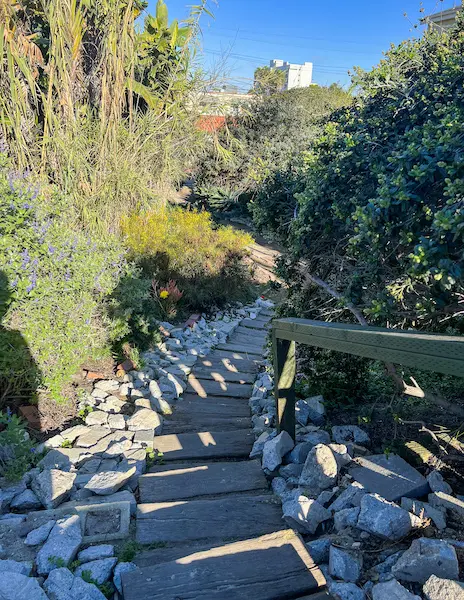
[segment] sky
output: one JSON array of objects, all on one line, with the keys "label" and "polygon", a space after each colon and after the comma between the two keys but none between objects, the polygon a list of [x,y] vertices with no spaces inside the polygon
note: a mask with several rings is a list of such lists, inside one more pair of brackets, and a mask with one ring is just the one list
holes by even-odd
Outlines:
[{"label": "sky", "polygon": [[[209,0],[208,7],[214,14],[214,19],[204,15],[201,20],[202,35],[201,46],[203,55],[201,59],[206,70],[220,74],[221,81],[238,86],[241,91],[247,91],[252,85],[254,69],[269,63],[269,59],[278,58],[293,63],[314,62],[313,82],[326,86],[336,81],[345,87],[351,82],[348,72],[354,65],[367,69],[378,63],[384,51],[393,43],[398,43],[405,39],[418,36],[423,28],[413,29],[422,16],[460,5],[460,0],[318,0],[220,0],[216,3]],[[190,5],[200,1],[166,0],[171,21],[174,17],[181,20],[188,15]],[[154,12],[157,0],[150,0],[148,12]]]}]

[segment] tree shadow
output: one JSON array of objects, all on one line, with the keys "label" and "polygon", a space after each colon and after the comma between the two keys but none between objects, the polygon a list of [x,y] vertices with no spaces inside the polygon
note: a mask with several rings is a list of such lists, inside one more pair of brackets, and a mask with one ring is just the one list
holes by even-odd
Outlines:
[{"label": "tree shadow", "polygon": [[[14,412],[20,405],[35,401],[37,392],[42,380],[42,375],[25,339],[19,330],[12,328],[5,322],[8,309],[12,301],[9,280],[5,272],[0,270],[0,410],[2,411],[8,408]],[[34,428],[40,428],[39,421]]]}]

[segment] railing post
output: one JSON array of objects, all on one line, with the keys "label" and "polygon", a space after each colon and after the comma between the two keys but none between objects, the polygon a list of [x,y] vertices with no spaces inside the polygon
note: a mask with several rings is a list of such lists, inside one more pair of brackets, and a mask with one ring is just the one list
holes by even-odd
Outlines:
[{"label": "railing post", "polygon": [[280,432],[286,430],[295,441],[295,399],[296,351],[296,345],[294,341],[290,341],[279,339],[276,335],[276,330],[274,328],[272,333],[274,364],[275,396],[277,408],[277,429]]}]

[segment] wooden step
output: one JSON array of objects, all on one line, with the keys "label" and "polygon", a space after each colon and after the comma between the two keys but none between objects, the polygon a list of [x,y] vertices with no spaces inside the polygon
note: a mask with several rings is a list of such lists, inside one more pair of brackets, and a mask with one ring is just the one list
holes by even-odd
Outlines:
[{"label": "wooden step", "polygon": [[265,349],[266,343],[264,339],[255,339],[252,334],[237,334],[235,333],[229,338],[227,343],[232,344],[243,344],[248,346],[252,346],[256,348],[260,348],[262,352]]},{"label": "wooden step", "polygon": [[200,358],[197,360],[196,367],[211,369],[211,368],[224,369],[234,373],[257,373],[259,367],[255,360],[247,359],[242,356],[235,357],[230,353],[222,357],[214,354],[214,352],[205,358]]},{"label": "wooden step", "polygon": [[251,329],[255,329],[265,331],[269,328],[270,319],[250,319],[248,318],[241,321],[241,326],[247,328]]},{"label": "wooden step", "polygon": [[191,465],[192,463],[158,466],[152,467],[149,472],[139,478],[140,503],[154,503],[186,499],[200,496],[244,492],[259,490],[268,491],[268,485],[259,462],[255,461],[231,462],[221,462]]},{"label": "wooden step", "polygon": [[296,598],[325,586],[325,579],[322,573],[312,560],[300,536],[290,529],[251,539],[231,543],[206,550],[187,554],[178,559],[126,573],[121,576],[125,600],[225,600],[281,600],[285,598]]},{"label": "wooden step", "polygon": [[139,504],[137,508],[136,539],[138,543],[147,544],[162,542],[185,542],[208,539],[215,540],[245,539],[249,536],[261,535],[282,529],[283,525],[281,503],[271,494],[258,496],[254,495],[230,495],[223,498],[215,499]]},{"label": "wooden step", "polygon": [[233,458],[248,458],[254,442],[254,433],[250,430],[241,429],[234,431],[218,432],[204,431],[196,433],[175,434],[156,436],[154,440],[154,445],[155,449],[162,453],[164,461],[180,460],[193,460]]},{"label": "wooden step", "polygon": [[232,335],[241,335],[252,336],[252,340],[258,340],[261,342],[265,342],[268,337],[268,330],[256,330],[250,331],[250,328],[246,327],[238,326],[235,330]]},{"label": "wooden step", "polygon": [[186,390],[187,393],[194,393],[201,397],[214,396],[227,396],[239,398],[250,398],[253,388],[252,384],[245,384],[226,382],[220,382],[208,379],[201,379],[192,374],[188,378],[188,382]]},{"label": "wooden step", "polygon": [[220,382],[225,382],[245,384],[246,383],[250,384],[255,382],[256,375],[252,373],[240,372],[234,372],[225,368],[205,367],[201,366],[199,367],[194,367],[191,374],[200,379],[209,379]]},{"label": "wooden step", "polygon": [[248,344],[237,344],[226,342],[228,343],[220,344],[216,347],[216,351],[222,351],[235,352],[241,354],[253,356],[262,356],[263,352],[263,348],[257,346],[253,346]]},{"label": "wooden step", "polygon": [[180,434],[207,430],[228,432],[240,429],[251,429],[252,425],[251,417],[221,416],[195,415],[188,416],[185,414],[170,417],[171,420],[165,420],[163,426],[163,431],[166,435],[171,434]]},{"label": "wooden step", "polygon": [[[209,356],[212,360],[223,359],[228,359],[234,362],[238,365],[238,361],[248,361],[246,362],[254,361],[257,371],[261,363],[261,356],[244,352],[237,352],[230,349],[226,350],[215,349]],[[240,370],[244,370],[242,368],[240,362]]]},{"label": "wooden step", "polygon": [[251,412],[247,401],[241,398],[217,396],[211,396],[204,399],[196,394],[185,393],[174,405],[174,414],[176,417],[182,414],[191,417],[195,415],[216,416],[226,418],[230,416],[241,417],[249,417]]}]

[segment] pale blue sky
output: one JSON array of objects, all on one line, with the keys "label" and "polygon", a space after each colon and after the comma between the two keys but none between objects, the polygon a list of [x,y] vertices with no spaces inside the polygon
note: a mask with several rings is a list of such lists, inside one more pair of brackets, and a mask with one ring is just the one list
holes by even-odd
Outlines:
[{"label": "pale blue sky", "polygon": [[[245,90],[251,86],[254,69],[269,62],[273,57],[296,63],[310,61],[314,63],[314,82],[321,84],[339,82],[345,85],[350,82],[346,71],[356,65],[367,69],[377,63],[389,45],[417,35],[420,30],[414,30],[413,26],[422,15],[459,5],[459,1],[446,0],[331,0],[327,2],[308,0],[220,0],[216,6],[210,1],[209,6],[214,13],[216,19],[202,18],[204,61],[206,67],[222,65],[225,54],[227,58],[225,70],[230,81]],[[166,0],[171,18],[183,19],[188,13],[188,6],[196,3],[183,0]],[[153,10],[157,0],[150,0],[149,10]],[[422,6],[424,13],[419,12]]]}]

